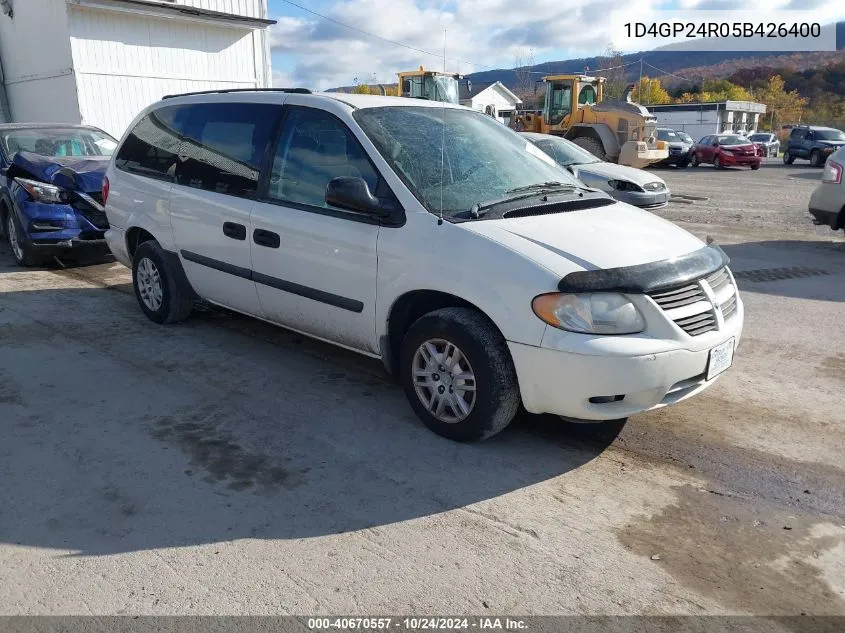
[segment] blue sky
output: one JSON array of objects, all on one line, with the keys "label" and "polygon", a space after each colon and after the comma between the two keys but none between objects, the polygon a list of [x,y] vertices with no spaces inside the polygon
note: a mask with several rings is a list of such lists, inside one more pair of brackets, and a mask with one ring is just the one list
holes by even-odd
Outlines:
[{"label": "blue sky", "polygon": [[295,0],[297,4],[368,32],[425,51],[439,53],[435,56],[394,45],[319,18],[280,0],[268,0],[269,16],[279,21],[271,30],[272,61],[276,85],[294,85],[320,89],[364,81],[394,82],[396,72],[420,66],[442,68],[443,35],[446,28],[447,67],[451,71],[466,73],[493,68],[512,68],[517,57],[532,54],[537,62],[589,56],[601,53],[611,41],[610,12],[622,9],[633,21],[659,9],[759,10],[762,17],[775,8],[812,9],[812,15],[830,20],[832,16],[843,16],[842,0],[626,0],[622,4],[617,0]]}]

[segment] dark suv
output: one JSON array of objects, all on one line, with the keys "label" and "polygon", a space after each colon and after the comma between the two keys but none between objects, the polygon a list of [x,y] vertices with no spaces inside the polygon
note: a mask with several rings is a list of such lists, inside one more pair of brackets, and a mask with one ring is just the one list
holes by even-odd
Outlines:
[{"label": "dark suv", "polygon": [[814,126],[797,126],[792,129],[783,158],[784,164],[792,164],[796,158],[809,159],[811,166],[817,167],[823,166],[829,155],[845,144],[845,133],[838,129]]}]

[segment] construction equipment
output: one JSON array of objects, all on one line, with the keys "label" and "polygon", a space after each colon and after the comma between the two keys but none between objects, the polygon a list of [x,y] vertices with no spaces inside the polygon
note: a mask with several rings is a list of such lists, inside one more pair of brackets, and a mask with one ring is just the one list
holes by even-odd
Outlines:
[{"label": "construction equipment", "polygon": [[668,157],[668,143],[655,139],[656,119],[644,106],[631,102],[630,95],[634,84],[627,87],[621,99],[604,99],[604,77],[568,74],[543,77],[538,83],[544,83],[546,89],[544,105],[542,111],[524,112],[514,118],[511,126],[520,131],[537,132],[562,136],[594,154],[600,159],[639,168],[658,162]]},{"label": "construction equipment", "polygon": [[468,79],[456,73],[449,73],[426,70],[420,65],[419,70],[402,72],[398,73],[399,81],[399,95],[405,97],[425,99],[455,104],[459,104],[459,86],[461,82],[466,82],[467,86],[471,85]]}]

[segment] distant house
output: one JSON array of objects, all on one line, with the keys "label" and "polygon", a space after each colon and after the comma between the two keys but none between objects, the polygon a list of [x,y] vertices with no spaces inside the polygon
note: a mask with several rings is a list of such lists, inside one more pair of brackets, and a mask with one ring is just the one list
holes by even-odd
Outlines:
[{"label": "distant house", "polygon": [[468,90],[467,84],[462,82],[460,86],[460,104],[485,113],[496,118],[500,122],[507,124],[518,106],[522,104],[522,100],[499,81],[491,83],[472,83]]},{"label": "distant house", "polygon": [[687,132],[695,141],[707,135],[730,132],[739,132],[745,134],[753,133],[758,129],[760,116],[766,112],[766,104],[744,101],[725,101],[723,102],[706,102],[654,105],[647,105],[648,111],[657,117],[657,126]]},{"label": "distant house", "polygon": [[215,89],[269,87],[272,81],[267,27],[275,22],[268,19],[267,0],[14,0],[0,3],[0,61],[3,65],[0,80],[0,117],[10,122],[48,122],[95,125],[118,137],[140,110],[167,94]]}]

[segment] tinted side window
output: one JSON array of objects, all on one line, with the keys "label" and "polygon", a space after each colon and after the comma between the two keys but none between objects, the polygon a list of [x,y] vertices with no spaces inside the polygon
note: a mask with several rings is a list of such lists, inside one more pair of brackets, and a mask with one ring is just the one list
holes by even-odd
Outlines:
[{"label": "tinted side window", "polygon": [[191,106],[187,118],[177,174],[177,184],[214,192],[253,199],[256,195],[261,165],[281,110],[280,106],[270,104],[248,103],[210,103]]},{"label": "tinted side window", "polygon": [[138,122],[120,148],[115,159],[116,167],[123,170],[160,179],[173,179],[175,170],[176,159],[180,145],[181,123],[184,118],[184,107],[173,106],[161,108],[150,113]]},{"label": "tinted side window", "polygon": [[272,199],[326,207],[325,197],[327,185],[335,177],[361,177],[366,181],[372,193],[376,195],[379,178],[377,173],[360,144],[340,120],[321,110],[299,108],[291,110],[284,123],[271,172],[268,195]]},{"label": "tinted side window", "polygon": [[804,135],[804,131],[799,129],[793,129],[791,133],[791,138],[794,140],[798,140],[803,139]]}]

